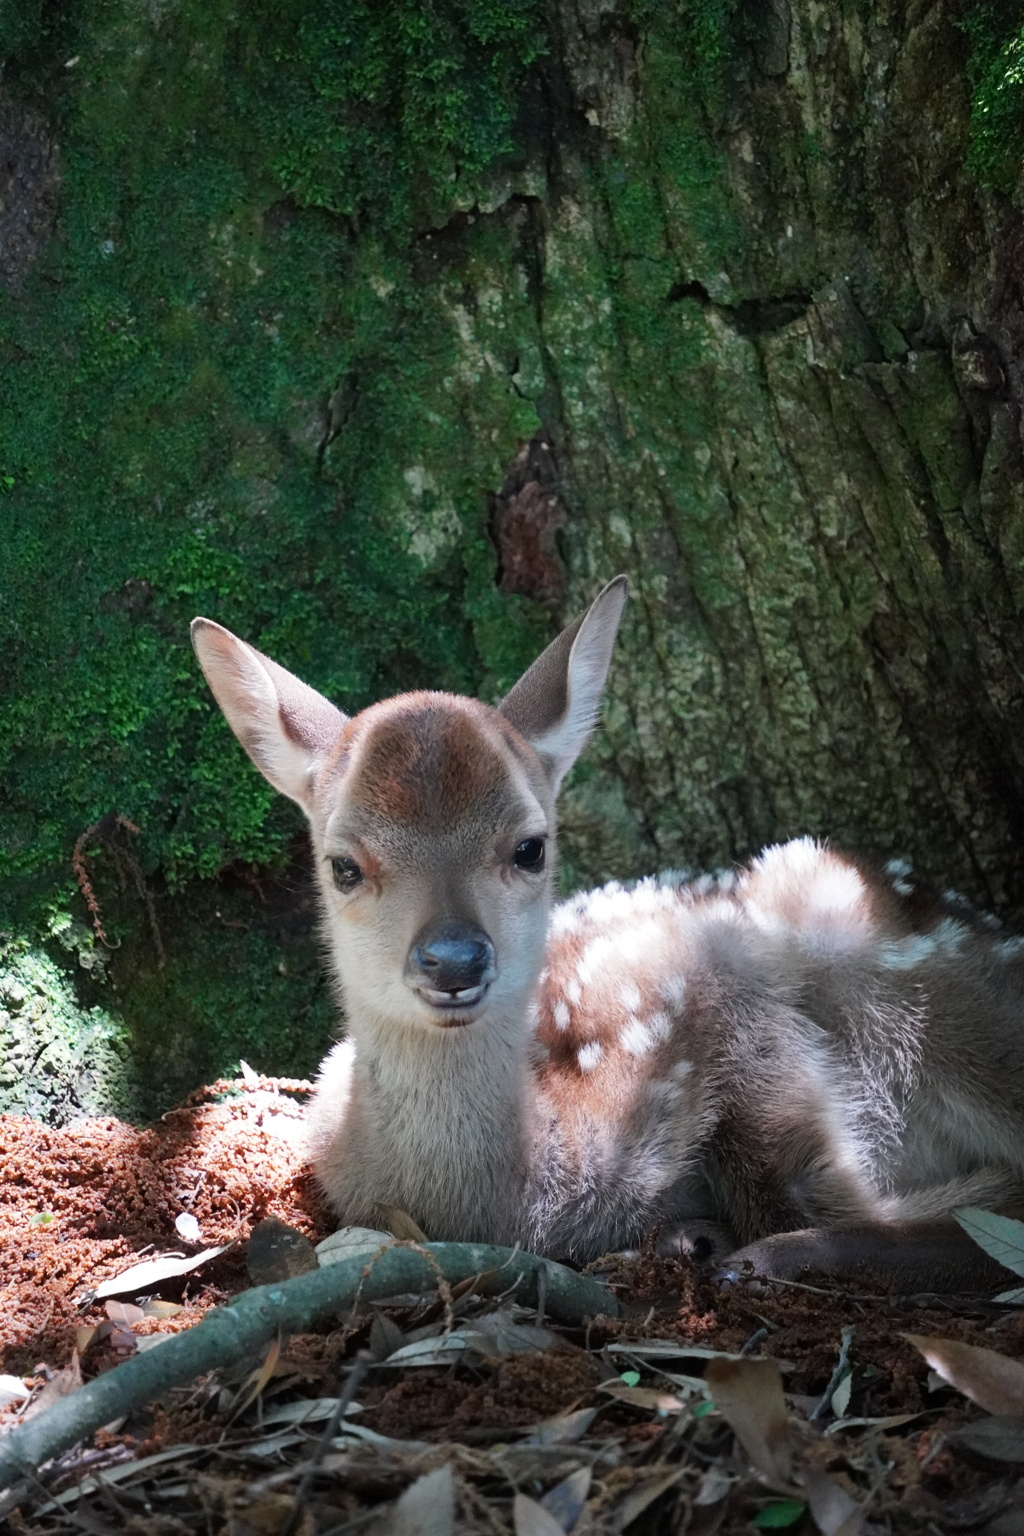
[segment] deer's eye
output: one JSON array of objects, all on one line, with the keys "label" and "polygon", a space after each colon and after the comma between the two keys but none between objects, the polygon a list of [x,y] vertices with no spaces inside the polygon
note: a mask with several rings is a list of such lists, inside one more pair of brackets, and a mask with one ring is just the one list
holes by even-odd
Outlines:
[{"label": "deer's eye", "polygon": [[514,863],[518,868],[534,872],[540,871],[544,867],[545,855],[545,845],[542,838],[530,838],[521,842],[516,848],[514,854]]},{"label": "deer's eye", "polygon": [[363,881],[363,873],[356,861],[348,857],[331,858],[332,873],[335,885],[341,892],[346,893],[351,891]]}]

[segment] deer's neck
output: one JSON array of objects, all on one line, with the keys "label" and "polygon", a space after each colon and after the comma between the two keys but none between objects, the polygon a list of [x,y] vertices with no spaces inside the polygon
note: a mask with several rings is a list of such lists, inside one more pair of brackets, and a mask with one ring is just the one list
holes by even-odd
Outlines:
[{"label": "deer's neck", "polygon": [[396,1027],[368,1012],[350,1022],[355,1051],[352,1103],[358,1105],[359,1133],[368,1166],[365,1171],[377,1187],[372,1198],[408,1211],[432,1239],[453,1238],[509,1241],[523,1226],[527,1164],[526,1129],[530,1116],[532,1089],[529,1061],[530,1027],[527,1005],[518,1010],[492,1011],[468,1026],[445,1029]]}]

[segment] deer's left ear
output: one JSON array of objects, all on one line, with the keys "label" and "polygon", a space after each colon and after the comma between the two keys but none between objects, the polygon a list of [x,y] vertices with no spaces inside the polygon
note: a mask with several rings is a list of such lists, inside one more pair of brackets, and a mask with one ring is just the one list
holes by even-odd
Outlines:
[{"label": "deer's left ear", "polygon": [[196,617],[191,626],[192,642],[208,683],[231,728],[261,772],[274,787],[309,811],[316,771],[330,753],[348,718],[324,697],[282,667],[213,621]]},{"label": "deer's left ear", "polygon": [[627,593],[627,578],[620,574],[601,591],[587,612],[561,633],[523,675],[497,707],[507,720],[531,743],[547,769],[554,792],[578,756],[596,722],[613,647]]}]

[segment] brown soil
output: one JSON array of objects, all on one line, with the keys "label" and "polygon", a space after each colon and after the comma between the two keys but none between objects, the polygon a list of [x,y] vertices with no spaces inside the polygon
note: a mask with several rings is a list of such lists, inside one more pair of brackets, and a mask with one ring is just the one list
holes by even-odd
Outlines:
[{"label": "brown soil", "polygon": [[[240,1083],[221,1082],[201,1091],[151,1129],[142,1131],[113,1119],[89,1119],[59,1130],[25,1118],[0,1115],[0,1371],[19,1375],[40,1364],[65,1365],[80,1325],[105,1319],[104,1308],[88,1305],[92,1288],[139,1257],[236,1242],[239,1246],[190,1276],[161,1285],[159,1295],[188,1302],[188,1315],[160,1323],[161,1331],[174,1331],[246,1284],[244,1244],[254,1223],[275,1214],[317,1241],[332,1228],[303,1158],[300,1095],[285,1091],[273,1080],[261,1080],[261,1087],[247,1092]],[[184,1244],[173,1223],[180,1213],[192,1213],[200,1224],[201,1243]]]}]

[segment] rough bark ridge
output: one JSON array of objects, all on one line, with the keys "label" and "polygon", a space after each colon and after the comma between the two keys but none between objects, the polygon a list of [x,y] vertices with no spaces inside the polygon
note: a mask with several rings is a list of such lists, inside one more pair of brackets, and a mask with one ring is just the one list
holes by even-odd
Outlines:
[{"label": "rough bark ridge", "polygon": [[954,5],[789,6],[742,6],[732,21],[738,56],[709,91],[683,78],[660,18],[647,33],[625,34],[607,7],[565,7],[565,62],[574,101],[593,131],[558,139],[551,195],[521,211],[530,232],[538,340],[559,417],[553,433],[566,480],[572,601],[612,567],[629,569],[636,599],[600,774],[576,791],[568,821],[595,865],[609,860],[601,810],[623,804],[620,866],[727,861],[765,840],[807,830],[897,854],[998,904],[1024,901],[1021,572],[1021,220],[1008,201],[983,194],[964,171],[969,112],[964,43]]}]

